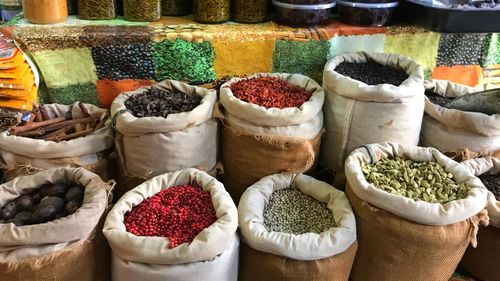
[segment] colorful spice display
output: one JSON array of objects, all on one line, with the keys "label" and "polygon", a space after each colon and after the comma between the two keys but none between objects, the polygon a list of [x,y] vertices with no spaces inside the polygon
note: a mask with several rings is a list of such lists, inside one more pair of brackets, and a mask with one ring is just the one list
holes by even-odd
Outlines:
[{"label": "colorful spice display", "polygon": [[304,89],[279,78],[267,77],[256,77],[254,78],[246,79],[233,83],[230,87],[235,97],[246,102],[255,104],[269,108],[275,108],[300,107],[304,102],[308,101],[312,94]]},{"label": "colorful spice display", "polygon": [[415,162],[411,160],[406,160],[399,157],[383,159],[373,164],[368,164],[362,163],[361,167],[367,181],[372,184],[377,188],[392,194],[404,196],[419,201],[423,200],[427,202],[444,204],[451,201],[467,198],[470,187],[465,183],[459,183],[455,182],[453,174],[445,171],[444,167],[436,162]]},{"label": "colorful spice display", "polygon": [[365,83],[369,85],[390,84],[398,86],[409,77],[405,71],[388,66],[384,66],[377,63],[372,62],[362,63],[357,63],[343,62],[335,68],[336,72],[343,75],[351,78]]},{"label": "colorful spice display", "polygon": [[290,233],[298,235],[305,233],[321,233],[333,227],[336,225],[332,211],[327,208],[326,204],[304,194],[297,189],[288,188],[279,190],[273,192],[266,206],[264,213],[264,225],[268,231],[272,231]]},{"label": "colorful spice display", "polygon": [[43,105],[35,107],[34,110],[24,115],[21,124],[11,129],[9,134],[17,136],[57,142],[66,141],[81,137],[87,136],[104,127],[109,114],[105,113],[99,116],[95,115],[91,115],[83,104],[79,102],[79,108],[83,114],[84,117],[74,119],[70,112],[65,116],[57,116],[51,119]]},{"label": "colorful spice display", "polygon": [[203,230],[211,225],[217,220],[215,211],[211,199],[210,192],[204,191],[199,187],[187,185],[171,187],[158,193],[152,197],[145,200],[126,214],[124,221],[127,231],[137,236],[157,236],[169,238],[169,247],[174,248],[183,243],[189,243]]},{"label": "colorful spice display", "polygon": [[21,226],[44,223],[70,215],[74,213],[81,207],[84,196],[84,188],[77,185],[59,183],[44,185],[31,193],[22,195],[4,205],[0,211],[0,223],[13,223],[17,226]]},{"label": "colorful spice display", "polygon": [[169,114],[173,114],[191,111],[199,105],[201,101],[201,97],[196,95],[190,95],[183,93],[176,92],[172,93],[168,91],[155,87],[151,87],[141,94],[132,95],[125,103],[127,109],[131,110],[134,116],[139,117],[162,117],[166,118]]},{"label": "colorful spice display", "polygon": [[493,193],[497,201],[500,201],[500,174],[491,175],[489,174],[484,174],[478,177],[482,180],[482,182],[489,191]]},{"label": "colorful spice display", "polygon": [[58,101],[57,103],[69,105],[77,101],[82,101],[80,102],[96,105],[100,104],[97,95],[90,95],[89,93],[96,93],[96,84],[92,83],[80,83],[82,84],[77,84],[60,87],[47,88],[48,95],[42,95],[43,98],[52,102]]}]

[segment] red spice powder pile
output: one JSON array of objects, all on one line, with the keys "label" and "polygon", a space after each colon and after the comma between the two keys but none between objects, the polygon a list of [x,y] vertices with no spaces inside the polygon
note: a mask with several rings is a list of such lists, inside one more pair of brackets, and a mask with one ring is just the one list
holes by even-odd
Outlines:
[{"label": "red spice powder pile", "polygon": [[187,185],[168,188],[158,193],[152,197],[145,200],[125,215],[125,225],[127,231],[137,236],[154,236],[167,237],[169,240],[169,248],[174,248],[183,243],[189,243],[204,229],[211,225],[217,220],[215,211],[211,199],[210,192],[201,190],[201,188]]},{"label": "red spice powder pile", "polygon": [[312,94],[304,89],[279,78],[267,77],[260,77],[258,78],[252,78],[243,80],[233,83],[230,87],[235,97],[246,102],[255,104],[269,108],[275,108],[300,107],[304,102],[308,101]]}]

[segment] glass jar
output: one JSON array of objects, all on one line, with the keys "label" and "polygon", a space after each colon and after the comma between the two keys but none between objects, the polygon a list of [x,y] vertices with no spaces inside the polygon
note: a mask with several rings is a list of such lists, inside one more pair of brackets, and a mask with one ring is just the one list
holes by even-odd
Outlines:
[{"label": "glass jar", "polygon": [[1,16],[3,21],[6,22],[8,21],[23,11],[21,0],[1,0],[3,1],[0,1],[1,8],[2,6],[1,12]]},{"label": "glass jar", "polygon": [[193,0],[193,12],[195,21],[203,23],[219,23],[227,21],[230,19],[230,10],[231,0]]},{"label": "glass jar", "polygon": [[192,13],[192,0],[162,0],[161,4],[162,14],[162,15],[167,16],[180,16],[187,15]]},{"label": "glass jar", "polygon": [[115,0],[78,0],[78,15],[80,19],[91,20],[98,20],[111,19],[115,18]]},{"label": "glass jar", "polygon": [[60,22],[65,21],[68,15],[67,4],[67,0],[50,0],[46,1],[34,0],[23,0],[23,5],[24,17],[30,22],[40,24],[47,24],[56,23]]},{"label": "glass jar", "polygon": [[67,5],[68,15],[78,15],[78,5],[77,0],[67,0]]},{"label": "glass jar", "polygon": [[234,20],[238,22],[249,23],[255,23],[262,22],[266,21],[267,17],[268,7],[268,0],[233,0],[233,7],[232,16]]},{"label": "glass jar", "polygon": [[136,21],[147,22],[159,20],[161,17],[161,0],[123,0],[124,18],[129,21]]}]

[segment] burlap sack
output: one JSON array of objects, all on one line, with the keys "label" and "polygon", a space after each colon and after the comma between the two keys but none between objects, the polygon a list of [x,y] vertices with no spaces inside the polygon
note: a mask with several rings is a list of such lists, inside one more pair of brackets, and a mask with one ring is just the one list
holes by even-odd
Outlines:
[{"label": "burlap sack", "polygon": [[[130,191],[120,198],[108,215],[105,224],[103,231],[111,247],[113,255],[112,264],[113,280],[120,281],[135,281],[139,279],[146,279],[151,281],[174,280],[200,280],[199,276],[211,276],[215,278],[206,280],[236,281],[237,277],[238,257],[239,245],[235,234],[238,222],[236,207],[221,183],[204,172],[194,169],[187,169],[155,177],[147,181]],[[182,244],[172,249],[168,247],[169,243],[168,238],[158,237],[140,237],[127,232],[124,223],[124,215],[144,200],[167,188],[185,184],[194,184],[210,192],[218,220],[213,224],[198,234],[192,242]]]},{"label": "burlap sack", "polygon": [[63,218],[47,223],[20,227],[16,227],[12,224],[0,224],[0,281],[24,281],[28,280],[53,281],[108,281],[110,277],[109,260],[110,252],[101,230],[103,218],[108,202],[108,194],[111,190],[110,186],[106,184],[95,174],[81,168],[57,168],[48,170],[29,176],[21,177],[0,186],[0,207],[22,194],[30,192],[44,184],[63,181],[76,183],[85,187],[83,206],[73,214]]},{"label": "burlap sack", "polygon": [[266,76],[279,78],[304,88],[313,94],[310,99],[298,108],[286,108],[282,109],[274,108],[267,109],[261,106],[244,102],[235,97],[229,86],[242,78],[235,78],[227,82],[221,87],[220,100],[224,112],[222,117],[224,125],[221,148],[224,167],[224,182],[227,189],[235,201],[238,201],[245,189],[263,177],[280,172],[299,173],[313,170],[316,164],[320,146],[323,123],[322,107],[324,99],[324,93],[321,86],[308,77],[297,74],[266,74],[260,73],[250,77]]},{"label": "burlap sack", "polygon": [[[450,278],[469,244],[475,246],[478,223],[488,224],[488,216],[485,210],[487,191],[482,183],[463,166],[448,158],[435,149],[401,145],[392,143],[380,143],[366,146],[353,151],[346,161],[345,168],[348,183],[347,194],[356,215],[359,247],[351,277],[355,281],[375,280],[394,281],[432,280],[437,281],[446,281]],[[398,156],[420,162],[436,161],[445,167],[446,171],[451,172],[458,183],[465,182],[472,187],[467,198],[442,204],[417,201],[398,195],[391,194],[378,189],[367,182],[361,170],[361,163],[371,163],[394,156]]]},{"label": "burlap sack", "polygon": [[[348,201],[344,193],[323,182],[302,174],[286,175],[275,174],[262,179],[247,189],[241,198],[238,208],[241,236],[247,245],[241,253],[240,280],[348,280],[357,247],[355,219]],[[321,233],[306,233],[299,235],[268,231],[264,225],[264,211],[269,198],[274,191],[286,188],[294,188],[311,197],[326,204],[333,213],[337,226]]]},{"label": "burlap sack", "polygon": [[[500,201],[497,201],[491,192],[488,198],[488,204],[487,208],[490,219],[490,225],[486,227],[481,227],[478,234],[478,244],[476,248],[469,247],[466,252],[460,263],[466,270],[482,280],[487,281],[500,281],[500,267],[497,265],[500,260]],[[481,158],[464,161],[462,164],[471,170],[477,176],[485,174],[500,174],[500,158],[486,157],[488,158]]]},{"label": "burlap sack", "polygon": [[[82,167],[97,174],[106,180],[113,177],[112,169],[113,163],[110,155],[113,150],[114,143],[112,135],[111,122],[109,117],[105,127],[87,136],[68,141],[54,142],[14,136],[10,135],[7,131],[0,134],[0,167],[4,172],[6,180],[11,180],[19,176],[32,174],[46,169],[58,167],[71,167],[73,168]],[[73,118],[78,118],[83,117],[82,113],[76,103],[70,106],[57,104],[48,104],[44,105],[50,118],[65,116],[66,113],[71,110]],[[99,115],[109,111],[89,104],[84,104],[90,114],[95,114]]]},{"label": "burlap sack", "polygon": [[[467,112],[453,109],[449,109],[433,103],[426,97],[425,100],[425,115],[423,119],[420,141],[421,145],[436,148],[444,152],[448,152],[466,148],[474,152],[494,152],[500,149],[500,114],[490,115],[474,112]],[[426,89],[444,97],[459,97],[469,93],[475,92],[475,89],[443,80],[434,80],[425,82]]]},{"label": "burlap sack", "polygon": [[[321,164],[328,168],[336,171],[339,175],[343,175],[344,162],[350,152],[364,144],[390,141],[413,146],[418,144],[424,108],[423,68],[411,59],[398,55],[359,52],[361,53],[339,55],[328,62],[324,68],[323,86],[326,96],[324,110],[326,131],[323,138],[320,158]],[[410,77],[399,86],[394,86],[389,84],[369,85],[339,74],[335,71],[335,67],[343,62],[363,63],[368,61],[399,68],[405,71]]]},{"label": "burlap sack", "polygon": [[[215,90],[209,90],[199,87],[195,87],[181,82],[167,80],[152,86],[144,87],[134,91],[122,93],[114,101],[111,107],[111,113],[116,122],[116,146],[118,152],[120,175],[119,193],[124,193],[146,180],[163,173],[176,171],[182,169],[191,167],[206,171],[210,171],[217,165],[218,122],[212,117],[213,109],[217,96]],[[171,114],[166,117],[150,117],[138,118],[132,115],[125,107],[125,102],[131,95],[142,92],[149,87],[154,87],[173,92],[179,92],[202,97],[201,104],[191,111],[177,114]]]}]

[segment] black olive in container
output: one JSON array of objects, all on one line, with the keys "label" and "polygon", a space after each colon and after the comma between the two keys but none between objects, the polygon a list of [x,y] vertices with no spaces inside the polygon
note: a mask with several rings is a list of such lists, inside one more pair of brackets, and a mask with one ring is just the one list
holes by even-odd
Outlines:
[{"label": "black olive in container", "polygon": [[376,26],[378,27],[383,26],[389,23],[396,8],[399,4],[399,2],[382,3],[382,1],[378,3],[370,3],[354,2],[337,0],[339,15],[339,20],[344,23],[352,25],[365,26]]},{"label": "black olive in container", "polygon": [[278,23],[294,27],[304,27],[318,25],[323,25],[329,23],[330,17],[333,7],[335,7],[336,3],[331,1],[325,4],[315,4],[311,5],[301,4],[292,4],[286,3],[279,1],[273,0],[273,4],[276,8],[276,19]]},{"label": "black olive in container", "polygon": [[231,4],[231,0],[193,0],[193,10],[194,20],[201,23],[221,23],[230,20]]},{"label": "black olive in container", "polygon": [[248,23],[257,23],[266,21],[268,12],[268,0],[233,0],[232,7],[232,16],[233,20],[237,22]]},{"label": "black olive in container", "polygon": [[161,11],[162,15],[167,16],[182,16],[187,15],[192,13],[192,5],[193,1],[191,0],[162,0],[161,5]]},{"label": "black olive in container", "polygon": [[161,0],[123,0],[124,18],[129,21],[150,22],[159,20],[161,17]]},{"label": "black olive in container", "polygon": [[115,0],[78,0],[78,16],[80,19],[91,20],[100,20],[111,19],[115,18]]}]

